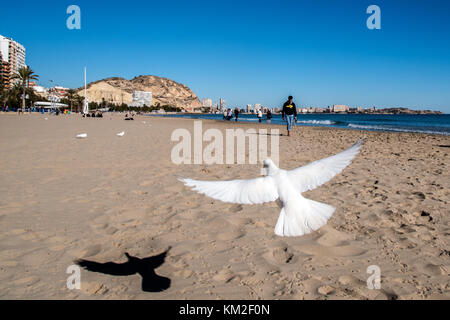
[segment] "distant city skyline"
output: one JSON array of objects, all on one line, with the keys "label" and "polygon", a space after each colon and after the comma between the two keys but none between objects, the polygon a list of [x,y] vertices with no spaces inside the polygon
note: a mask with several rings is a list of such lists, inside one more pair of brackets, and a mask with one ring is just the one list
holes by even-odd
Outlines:
[{"label": "distant city skyline", "polygon": [[[79,89],[83,84],[83,66],[88,67],[88,82],[115,76],[130,79],[140,75],[155,75],[172,79],[189,87],[200,99],[209,98],[215,102],[225,98],[227,106],[244,108],[249,104],[259,103],[269,107],[280,107],[290,94],[299,107],[309,106],[322,107],[341,105],[384,108],[397,107],[438,110],[450,114],[450,45],[448,38],[450,31],[450,1],[441,0],[425,1],[356,1],[344,0],[293,1],[283,0],[263,3],[255,1],[193,1],[140,2],[132,0],[125,5],[103,1],[90,2],[81,0],[77,3],[81,10],[81,30],[69,30],[66,25],[68,3],[57,1],[36,2],[25,0],[19,3],[9,2],[2,5],[3,14],[0,23],[0,34],[13,39],[26,48],[27,64],[40,76],[39,84],[47,87],[57,85]],[[369,30],[366,25],[368,5],[377,4],[381,10],[381,30]],[[215,16],[213,20],[205,22],[204,16]],[[16,18],[16,12],[21,12],[21,19]]]}]

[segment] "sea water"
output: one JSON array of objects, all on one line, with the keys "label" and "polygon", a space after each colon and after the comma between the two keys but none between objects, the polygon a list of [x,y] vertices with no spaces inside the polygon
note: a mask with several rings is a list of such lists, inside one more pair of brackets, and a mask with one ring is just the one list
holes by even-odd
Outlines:
[{"label": "sea water", "polygon": [[[331,114],[326,113],[322,114],[298,114],[296,126],[312,126],[331,127],[351,129],[371,131],[406,132],[424,133],[431,134],[450,135],[450,115],[419,115],[405,114],[401,115],[383,114]],[[223,120],[223,114],[165,114],[156,116],[169,117],[179,117],[196,119]],[[239,122],[258,122],[257,116],[252,114],[239,114]],[[270,123],[280,125],[285,124],[280,115],[274,115]],[[268,123],[265,114],[262,120],[263,123]]]}]

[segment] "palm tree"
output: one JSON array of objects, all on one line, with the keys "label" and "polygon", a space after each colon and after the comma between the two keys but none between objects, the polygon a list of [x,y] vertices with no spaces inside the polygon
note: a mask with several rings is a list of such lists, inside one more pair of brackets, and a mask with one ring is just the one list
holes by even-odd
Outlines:
[{"label": "palm tree", "polygon": [[6,102],[8,97],[8,93],[6,89],[4,84],[4,80],[3,77],[0,77],[0,100],[2,109],[4,107],[5,107]]},{"label": "palm tree", "polygon": [[19,68],[18,73],[12,75],[11,77],[12,81],[14,79],[19,79],[21,83],[23,95],[22,96],[22,110],[24,113],[25,109],[25,103],[26,89],[28,89],[30,80],[37,80],[39,76],[35,74],[33,70],[28,66],[24,67]]},{"label": "palm tree", "polygon": [[5,107],[7,105],[14,108],[20,104],[20,98],[22,89],[20,85],[16,83],[14,83],[9,89],[5,89],[2,98],[2,103],[3,101]]},{"label": "palm tree", "polygon": [[73,89],[68,89],[66,93],[66,99],[68,100],[70,105],[70,110],[72,114],[72,108],[74,100],[76,103],[77,99],[77,94],[75,90]]}]

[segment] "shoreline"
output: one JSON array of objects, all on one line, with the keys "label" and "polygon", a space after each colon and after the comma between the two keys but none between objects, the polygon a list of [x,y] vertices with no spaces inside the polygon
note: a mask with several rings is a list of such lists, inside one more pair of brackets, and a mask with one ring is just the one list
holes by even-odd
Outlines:
[{"label": "shoreline", "polygon": [[[387,130],[370,128],[366,129],[355,127],[342,127],[332,126],[332,124],[323,124],[317,123],[303,122],[298,118],[295,127],[320,128],[334,129],[345,130],[354,130],[364,132],[375,132],[398,133],[423,134],[428,135],[446,136],[450,136],[450,133],[446,132],[441,132],[429,130],[424,130],[420,131],[419,129],[415,130],[401,129],[394,128]],[[142,116],[148,117],[161,118],[184,119],[208,121],[214,121],[220,123],[230,123],[237,124],[234,120],[227,121],[219,119],[206,119],[200,117],[196,119],[194,118],[190,118],[190,116],[195,116],[208,115],[210,114],[187,114],[181,113],[179,114],[163,114],[159,115],[149,114],[145,114]],[[246,121],[244,117],[244,119],[237,122],[240,124],[253,124],[257,126],[265,125],[270,126],[280,126],[285,127],[285,124],[275,123],[267,123],[267,120],[263,120],[260,124],[255,120],[250,121]],[[307,119],[302,121],[308,121]]]}]

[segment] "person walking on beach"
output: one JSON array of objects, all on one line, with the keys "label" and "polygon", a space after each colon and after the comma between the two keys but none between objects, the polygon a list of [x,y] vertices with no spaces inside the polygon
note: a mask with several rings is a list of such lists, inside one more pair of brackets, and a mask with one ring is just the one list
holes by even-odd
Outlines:
[{"label": "person walking on beach", "polygon": [[231,109],[229,108],[227,112],[227,118],[226,120],[230,121],[233,117],[233,113]]},{"label": "person walking on beach", "polygon": [[262,121],[263,114],[262,113],[261,109],[258,110],[258,116],[257,114],[259,121],[260,124]]},{"label": "person walking on beach", "polygon": [[272,114],[270,109],[269,108],[266,115],[267,119],[267,121],[270,125],[271,122]]},{"label": "person walking on beach", "polygon": [[239,113],[240,113],[239,109],[237,106],[234,111],[235,118],[235,122],[238,122]]},{"label": "person walking on beach", "polygon": [[290,132],[292,128],[292,126],[297,120],[297,115],[296,106],[294,102],[293,104],[293,97],[289,95],[288,101],[285,102],[282,109],[282,119],[287,122],[287,135],[290,136]]}]

